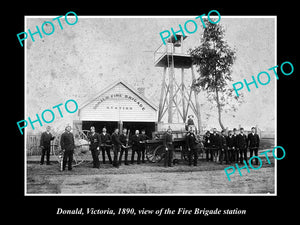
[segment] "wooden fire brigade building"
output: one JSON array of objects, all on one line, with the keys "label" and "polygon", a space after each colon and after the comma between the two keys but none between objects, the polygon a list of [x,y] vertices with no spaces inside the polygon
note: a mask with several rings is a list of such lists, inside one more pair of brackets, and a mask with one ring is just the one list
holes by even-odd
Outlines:
[{"label": "wooden fire brigade building", "polygon": [[132,135],[136,129],[140,130],[145,129],[147,134],[150,136],[155,129],[157,124],[158,109],[156,105],[154,104],[141,93],[129,84],[122,80],[120,80],[112,84],[103,90],[83,104],[81,106],[79,110],[79,120],[74,121],[74,128],[86,130],[91,128],[89,126],[95,126],[97,132],[101,132],[104,126],[110,134],[113,132],[114,128],[122,129],[124,127],[131,130]]}]

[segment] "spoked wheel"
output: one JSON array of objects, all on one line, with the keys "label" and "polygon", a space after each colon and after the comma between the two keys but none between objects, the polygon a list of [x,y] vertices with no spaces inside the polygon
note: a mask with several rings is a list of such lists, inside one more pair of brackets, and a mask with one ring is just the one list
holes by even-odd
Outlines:
[{"label": "spoked wheel", "polygon": [[151,146],[148,147],[146,152],[146,156],[149,161],[150,162],[154,163],[159,162],[164,158],[164,146],[162,145],[160,145],[154,148],[149,147]]},{"label": "spoked wheel", "polygon": [[[90,154],[88,140],[87,135],[87,131],[77,130],[73,129],[74,133],[75,133],[74,137],[75,141],[75,147],[73,157],[73,165],[74,167],[79,165],[86,161],[89,158]],[[61,163],[63,153],[60,146],[60,138],[62,133],[55,138],[54,143],[52,146],[52,150],[53,154],[58,162]]]},{"label": "spoked wheel", "polygon": [[155,148],[154,153],[154,162],[159,162],[164,158],[165,154],[165,147],[163,145],[159,145],[159,146]]},{"label": "spoked wheel", "polygon": [[146,149],[146,157],[149,162],[154,163],[154,152],[155,148],[152,147],[154,146],[147,146]]}]

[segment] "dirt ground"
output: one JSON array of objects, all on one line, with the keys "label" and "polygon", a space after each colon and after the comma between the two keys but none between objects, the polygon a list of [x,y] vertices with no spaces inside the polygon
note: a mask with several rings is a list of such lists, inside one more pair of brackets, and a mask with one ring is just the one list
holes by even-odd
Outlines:
[{"label": "dirt ground", "polygon": [[222,165],[212,162],[207,162],[203,159],[198,160],[198,167],[189,167],[186,162],[181,162],[173,167],[164,168],[162,163],[148,163],[137,165],[137,164],[126,166],[123,163],[119,168],[115,168],[108,164],[101,165],[99,169],[92,168],[91,162],[87,162],[76,167],[71,171],[60,172],[58,163],[52,163],[52,165],[40,165],[37,163],[27,163],[27,194],[180,194],[266,194],[275,192],[275,186],[274,182],[275,176],[274,160],[272,156],[268,156],[271,160],[271,164],[268,164],[265,158],[262,158],[263,166],[258,170],[250,170],[249,174],[246,169],[241,170],[244,176],[240,176],[237,170],[234,174],[230,176],[231,180],[229,182],[223,169],[231,165]]}]

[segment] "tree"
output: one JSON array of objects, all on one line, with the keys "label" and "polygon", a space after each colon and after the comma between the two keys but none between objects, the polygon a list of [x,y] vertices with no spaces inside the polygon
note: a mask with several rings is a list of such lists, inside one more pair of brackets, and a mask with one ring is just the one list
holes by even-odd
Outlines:
[{"label": "tree", "polygon": [[193,60],[193,63],[196,67],[197,71],[200,75],[193,83],[192,88],[198,92],[203,89],[208,93],[208,101],[215,102],[218,110],[218,118],[221,129],[225,129],[222,120],[222,113],[225,106],[229,106],[229,109],[236,111],[236,103],[240,103],[243,101],[241,95],[238,99],[234,94],[233,96],[234,89],[227,86],[227,82],[232,80],[231,76],[232,70],[232,66],[236,58],[236,51],[230,47],[224,39],[224,29],[220,23],[214,24],[206,21],[205,20],[206,27],[203,33],[200,46],[194,48],[189,50]]}]

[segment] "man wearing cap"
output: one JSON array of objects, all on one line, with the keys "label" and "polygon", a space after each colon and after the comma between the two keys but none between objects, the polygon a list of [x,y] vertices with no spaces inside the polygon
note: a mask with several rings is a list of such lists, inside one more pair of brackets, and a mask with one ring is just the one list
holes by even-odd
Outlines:
[{"label": "man wearing cap", "polygon": [[63,168],[61,169],[65,170],[66,165],[68,162],[68,170],[72,170],[73,153],[74,153],[75,146],[74,137],[72,133],[70,132],[71,130],[71,126],[67,126],[65,129],[65,131],[61,136],[61,137],[60,141],[61,149],[64,150],[63,159]]},{"label": "man wearing cap", "polygon": [[146,145],[146,141],[150,139],[149,138],[146,134],[145,131],[145,129],[142,129],[141,133],[142,131],[142,134],[140,136],[140,144],[142,163],[145,163],[145,157]]},{"label": "man wearing cap", "polygon": [[212,146],[212,154],[213,160],[217,161],[217,157],[220,149],[220,137],[218,133],[217,134],[217,129],[215,128],[213,128],[213,134],[211,135],[212,137],[211,136]]},{"label": "man wearing cap", "polygon": [[95,128],[96,127],[92,126],[90,128],[91,133],[89,133],[88,137],[90,144],[90,149],[92,154],[93,162],[93,168],[99,168],[100,166],[99,157],[98,159],[100,145],[101,143],[100,135],[99,134],[95,132]]},{"label": "man wearing cap", "polygon": [[238,163],[239,159],[239,155],[238,142],[238,137],[237,130],[235,127],[233,130],[233,162],[234,162]]},{"label": "man wearing cap", "polygon": [[233,137],[233,134],[231,130],[228,131],[227,141],[228,155],[227,157],[229,162],[234,162],[234,158],[233,153],[235,147],[234,145],[234,141],[235,141]]},{"label": "man wearing cap", "polygon": [[41,158],[40,163],[40,165],[43,165],[44,163],[44,159],[46,153],[46,160],[47,160],[46,164],[49,165],[50,165],[50,147],[51,147],[50,143],[55,137],[50,133],[51,127],[49,126],[47,126],[46,131],[42,133],[40,141],[40,146],[42,150]]},{"label": "man wearing cap", "polygon": [[167,167],[167,166],[172,167],[172,160],[174,148],[173,145],[173,137],[171,128],[168,128],[168,129],[165,135],[164,136],[163,143],[165,150],[164,166]]},{"label": "man wearing cap", "polygon": [[139,130],[136,130],[134,135],[131,137],[132,151],[131,160],[131,164],[134,164],[134,158],[136,152],[137,154],[137,164],[140,164],[141,156],[141,151],[140,147],[141,147],[140,141],[140,137]]},{"label": "man wearing cap", "polygon": [[[206,161],[213,160],[212,155],[211,148],[212,144],[211,137],[212,137],[210,131],[207,131],[204,138],[204,145],[206,153]],[[210,158],[209,156],[210,154]]]},{"label": "man wearing cap", "polygon": [[221,165],[225,159],[226,163],[227,165],[228,163],[228,154],[227,141],[227,137],[225,135],[225,130],[223,129],[220,136],[220,151],[219,160]]},{"label": "man wearing cap", "polygon": [[120,136],[120,140],[123,146],[122,148],[121,146],[121,150],[119,158],[119,165],[121,165],[121,162],[124,151],[125,153],[125,161],[124,159],[125,165],[129,165],[128,162],[128,152],[129,136],[129,132],[127,135],[127,129],[125,128],[124,127],[123,132]]},{"label": "man wearing cap", "polygon": [[114,158],[113,162],[113,166],[117,168],[119,167],[118,154],[120,151],[121,147],[124,147],[120,140],[119,130],[117,127],[114,132],[111,136],[111,140],[113,147]]},{"label": "man wearing cap", "polygon": [[[257,155],[258,157],[258,151],[260,140],[255,127],[252,127],[251,129],[251,133],[248,134],[248,143],[250,154],[250,159],[253,155],[253,151],[256,157]],[[258,158],[255,158],[255,164],[258,165]]]},{"label": "man wearing cap", "polygon": [[105,164],[105,153],[107,154],[110,164],[112,164],[112,160],[110,152],[110,147],[111,139],[110,135],[106,132],[106,128],[105,127],[102,129],[102,133],[100,134],[101,144],[100,146],[102,153],[103,164]]},{"label": "man wearing cap", "polygon": [[197,140],[196,136],[194,132],[194,129],[190,129],[186,136],[186,142],[188,150],[189,166],[192,166],[192,157],[193,159],[193,165],[196,166],[197,166],[198,155],[197,148]]},{"label": "man wearing cap", "polygon": [[246,134],[244,134],[244,129],[242,128],[240,128],[240,133],[237,137],[237,143],[240,155],[240,163],[242,164],[244,159],[247,163],[247,144],[248,142]]},{"label": "man wearing cap", "polygon": [[186,130],[188,131],[190,126],[194,126],[195,125],[193,120],[194,116],[193,115],[189,115],[188,118],[186,125]]}]

